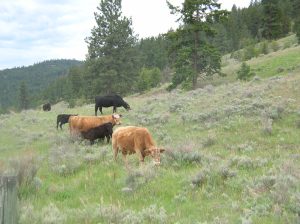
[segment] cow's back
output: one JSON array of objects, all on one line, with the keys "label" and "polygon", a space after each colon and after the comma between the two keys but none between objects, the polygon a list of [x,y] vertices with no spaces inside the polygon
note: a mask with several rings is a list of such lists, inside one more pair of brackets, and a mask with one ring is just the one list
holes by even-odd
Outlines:
[{"label": "cow's back", "polygon": [[136,146],[140,149],[144,149],[152,146],[155,145],[150,133],[147,128],[141,127],[131,126],[127,126],[125,127],[121,127],[115,130],[112,136],[112,141],[115,145],[128,150],[133,150]]},{"label": "cow's back", "polygon": [[93,116],[71,116],[69,119],[70,130],[80,132],[87,131],[92,128],[94,128],[102,124],[110,122],[114,122],[113,121],[111,114],[106,116],[97,117]]}]

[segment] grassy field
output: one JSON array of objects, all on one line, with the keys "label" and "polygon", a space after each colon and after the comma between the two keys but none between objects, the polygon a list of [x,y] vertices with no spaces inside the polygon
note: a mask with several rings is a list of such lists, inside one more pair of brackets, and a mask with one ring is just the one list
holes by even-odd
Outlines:
[{"label": "grassy field", "polygon": [[[31,110],[0,116],[0,171],[10,173],[18,173],[20,181],[20,223],[198,223],[300,223],[300,103],[300,51],[299,46],[289,48],[247,61],[255,71],[258,77],[249,82],[234,81],[234,74],[240,65],[233,63],[224,67],[228,75],[226,83],[215,86],[211,85],[188,92],[177,90],[169,93],[162,88],[154,90],[146,94],[127,97],[126,101],[132,106],[132,111],[119,110],[123,115],[123,125],[135,125],[148,127],[158,145],[167,148],[162,157],[161,167],[154,167],[149,157],[141,168],[136,155],[129,156],[130,171],[127,171],[120,156],[117,163],[114,163],[110,144],[98,143],[92,146],[87,142],[70,138],[67,124],[62,132],[55,129],[56,115],[60,113],[78,113],[82,115],[93,115],[93,104],[86,105],[69,109],[65,103],[56,104],[51,111]],[[110,114],[113,108],[103,109],[106,114]]]}]

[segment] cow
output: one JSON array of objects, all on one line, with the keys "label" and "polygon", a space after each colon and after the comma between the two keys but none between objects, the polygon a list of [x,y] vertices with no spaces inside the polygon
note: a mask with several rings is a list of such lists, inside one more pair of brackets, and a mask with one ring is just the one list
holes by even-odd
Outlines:
[{"label": "cow", "polygon": [[108,144],[113,133],[113,127],[112,123],[108,122],[109,123],[102,124],[94,128],[89,129],[88,131],[82,132],[81,131],[81,136],[85,139],[91,140],[90,141],[90,143],[93,144],[96,139],[104,139],[106,136],[107,142]]},{"label": "cow", "polygon": [[114,154],[114,160],[117,160],[118,151],[122,152],[123,159],[127,168],[128,168],[127,157],[126,159],[127,154],[132,154],[136,153],[139,158],[140,164],[143,164],[145,156],[151,155],[154,161],[154,164],[159,165],[160,163],[160,153],[165,151],[165,150],[157,147],[150,133],[147,128],[142,127],[130,126],[122,127],[115,130],[112,136],[112,146]]},{"label": "cow", "polygon": [[117,111],[117,107],[119,107],[123,106],[127,111],[131,109],[128,103],[123,100],[121,96],[117,95],[108,95],[104,96],[96,96],[95,99],[95,116],[97,116],[98,107],[102,115],[102,107],[113,107],[113,113],[116,113]]},{"label": "cow", "polygon": [[45,111],[50,111],[51,109],[51,104],[49,103],[44,104],[42,107],[44,112]]},{"label": "cow", "polygon": [[59,125],[61,130],[62,130],[62,125],[66,123],[68,123],[69,117],[72,116],[78,116],[78,114],[74,115],[76,114],[61,114],[57,115],[57,130]]},{"label": "cow", "polygon": [[80,132],[85,132],[102,124],[110,122],[113,126],[121,124],[120,117],[121,119],[122,115],[116,114],[111,114],[113,115],[109,115],[94,117],[96,116],[70,116],[69,120],[69,124],[70,132],[71,135],[80,134]]}]

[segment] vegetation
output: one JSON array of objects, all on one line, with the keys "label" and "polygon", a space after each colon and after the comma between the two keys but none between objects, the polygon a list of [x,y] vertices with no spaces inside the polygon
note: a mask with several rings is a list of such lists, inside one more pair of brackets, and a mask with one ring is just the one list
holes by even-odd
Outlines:
[{"label": "vegetation", "polygon": [[215,31],[212,27],[213,23],[222,19],[227,12],[220,10],[220,5],[214,1],[192,0],[186,0],[183,4],[182,8],[175,7],[171,3],[167,2],[173,13],[178,13],[181,18],[177,19],[182,21],[183,25],[174,32],[169,32],[168,35],[173,46],[171,48],[170,54],[174,56],[175,60],[174,64],[175,72],[169,89],[173,89],[178,85],[182,83],[188,89],[192,88],[195,89],[196,87],[199,74],[204,74],[208,76],[218,73],[220,73],[221,61],[221,56],[215,47],[208,42],[205,38],[214,36]]},{"label": "vegetation", "polygon": [[[194,223],[196,220],[203,223],[236,223],[241,222],[264,223],[297,223],[300,185],[299,170],[299,123],[300,84],[299,67],[287,74],[275,73],[275,77],[255,79],[249,82],[232,82],[215,86],[210,85],[191,91],[183,92],[178,89],[168,92],[164,90],[165,86],[150,91],[143,95],[134,95],[125,99],[135,109],[129,112],[121,109],[124,124],[147,126],[159,146],[164,146],[167,151],[162,154],[161,167],[152,167],[151,158],[147,158],[144,167],[140,167],[136,154],[129,156],[130,171],[127,171],[121,158],[115,164],[110,144],[100,142],[91,146],[89,142],[71,139],[67,127],[62,131],[56,131],[55,124],[56,114],[63,112],[68,113],[93,114],[93,103],[73,108],[62,102],[53,106],[51,111],[47,113],[37,110],[26,110],[21,113],[1,115],[0,142],[0,153],[1,163],[11,168],[5,172],[17,172],[21,183],[19,192],[20,204],[20,223],[72,223],[77,222],[92,223]],[[269,63],[281,54],[278,50],[271,58],[263,56],[259,58],[260,65]],[[256,62],[250,61],[252,69],[258,68]],[[293,53],[293,48],[281,51]],[[238,62],[234,73],[240,68]],[[103,112],[111,113],[110,109]],[[18,137],[13,136],[17,131]]]},{"label": "vegetation", "polygon": [[[182,9],[171,6],[174,10],[182,13],[184,24],[179,29],[160,36],[137,41],[131,29],[131,20],[121,16],[121,0],[102,0],[95,15],[97,26],[93,28],[91,37],[87,38],[89,53],[87,60],[79,66],[70,67],[47,87],[37,91],[36,102],[48,99],[52,102],[59,102],[48,112],[26,108],[27,99],[32,99],[31,82],[17,83],[16,103],[20,103],[25,110],[19,113],[11,112],[0,115],[0,173],[18,175],[20,207],[20,223],[181,223],[299,223],[300,185],[300,141],[299,137],[300,125],[300,69],[299,64],[300,52],[296,34],[277,40],[270,34],[270,40],[263,40],[264,5],[254,0],[248,8],[240,9],[234,7],[227,21],[217,20],[213,14],[197,27],[198,21],[196,6],[204,1],[186,1]],[[152,166],[151,157],[147,157],[144,166],[140,166],[136,155],[128,156],[130,169],[126,169],[120,155],[116,163],[113,159],[111,145],[101,142],[91,145],[86,141],[70,137],[67,127],[62,131],[56,131],[56,115],[62,113],[93,115],[94,107],[90,100],[96,94],[103,94],[107,91],[128,94],[125,99],[133,109],[128,112],[121,108],[123,125],[145,126],[149,129],[158,145],[165,148],[159,167]],[[185,92],[179,88],[166,92],[169,83],[159,85],[161,81],[178,76],[181,68],[185,88],[202,78],[202,87]],[[291,5],[298,4],[296,0],[268,1],[294,23],[297,14]],[[195,61],[203,53],[213,61],[202,64]],[[222,78],[211,73],[210,79],[205,78],[210,69],[227,74]],[[170,46],[178,46],[178,51],[168,55]],[[216,66],[206,69],[194,70],[196,66]],[[221,31],[222,35],[209,35],[213,30]],[[209,5],[214,1],[206,1],[209,7],[218,8],[218,4]],[[236,81],[237,75],[248,82]],[[204,44],[195,48],[192,42]],[[194,34],[193,39],[189,39],[187,33]],[[110,113],[112,109],[104,109],[104,113]],[[252,78],[252,71],[257,75]],[[286,35],[285,31],[278,36]]]},{"label": "vegetation", "polygon": [[252,73],[249,65],[247,65],[244,61],[241,66],[240,70],[237,71],[237,79],[246,81],[250,79],[254,74],[253,71]]},{"label": "vegetation", "polygon": [[[28,93],[28,104],[29,107],[33,107],[41,104],[44,102],[40,95],[41,93],[48,85],[59,77],[67,75],[69,68],[76,65],[83,63],[75,60],[51,60],[39,63],[26,67],[21,67],[10,69],[0,70],[0,112],[5,112],[10,109],[18,109],[20,105],[19,91],[21,83],[25,83]],[[49,100],[48,97],[44,99]]]}]

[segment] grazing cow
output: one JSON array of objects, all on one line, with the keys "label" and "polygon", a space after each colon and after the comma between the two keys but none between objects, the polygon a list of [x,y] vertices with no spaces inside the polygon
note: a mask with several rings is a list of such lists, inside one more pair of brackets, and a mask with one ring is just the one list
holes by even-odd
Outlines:
[{"label": "grazing cow", "polygon": [[57,130],[59,125],[61,130],[62,130],[62,125],[66,123],[68,123],[69,117],[72,116],[78,116],[78,114],[75,115],[71,114],[61,114],[57,115]]},{"label": "grazing cow", "polygon": [[150,133],[147,128],[142,127],[130,126],[125,127],[121,127],[115,130],[112,136],[112,146],[114,153],[114,158],[116,162],[118,151],[121,150],[125,164],[128,169],[126,155],[135,153],[138,155],[141,165],[144,161],[144,159],[147,155],[151,155],[156,165],[160,164],[160,153],[166,150],[161,149],[156,146],[154,141]]},{"label": "grazing cow", "polygon": [[113,126],[121,124],[120,117],[121,119],[121,115],[117,114],[112,114],[114,115],[108,115],[96,117],[94,116],[70,116],[69,121],[69,126],[71,135],[78,134],[81,132],[85,132],[102,124],[110,122]]},{"label": "grazing cow", "polygon": [[91,142],[89,143],[94,144],[94,140],[99,139],[104,139],[106,136],[107,142],[108,144],[113,133],[113,127],[112,123],[109,122],[98,126],[94,128],[89,129],[88,131],[82,132],[81,131],[81,136],[85,139],[91,140],[89,141]]},{"label": "grazing cow", "polygon": [[115,113],[117,111],[117,107],[119,107],[123,106],[126,110],[130,110],[131,109],[128,103],[123,100],[121,96],[117,95],[109,95],[105,96],[96,96],[95,99],[95,116],[97,116],[98,107],[102,115],[102,107],[109,107],[113,106],[113,113]]},{"label": "grazing cow", "polygon": [[51,109],[51,104],[49,103],[44,104],[42,107],[44,112],[45,111],[50,111]]}]

